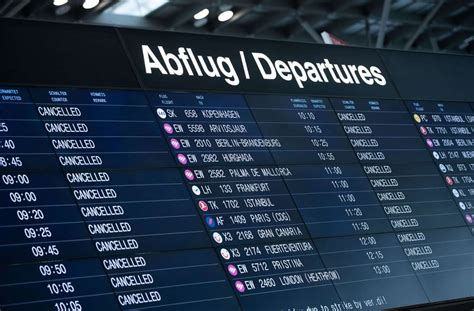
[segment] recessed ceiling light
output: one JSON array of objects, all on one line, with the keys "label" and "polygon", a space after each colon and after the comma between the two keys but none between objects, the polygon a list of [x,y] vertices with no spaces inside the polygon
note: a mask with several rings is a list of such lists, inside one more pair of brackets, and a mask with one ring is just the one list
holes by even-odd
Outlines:
[{"label": "recessed ceiling light", "polygon": [[228,10],[221,12],[218,17],[218,20],[221,22],[225,22],[229,20],[233,17],[234,14],[232,10]]},{"label": "recessed ceiling light", "polygon": [[209,9],[206,8],[198,12],[194,15],[194,19],[197,20],[203,19],[207,17],[209,14]]},{"label": "recessed ceiling light", "polygon": [[112,6],[105,11],[105,13],[120,15],[124,15],[142,17],[146,16],[150,13],[158,9],[163,6],[169,2],[168,0],[122,0]]},{"label": "recessed ceiling light", "polygon": [[56,6],[61,6],[66,4],[67,2],[68,4],[68,0],[54,0],[53,5]]},{"label": "recessed ceiling light", "polygon": [[91,9],[97,6],[100,2],[100,0],[85,0],[82,6],[85,9]]}]

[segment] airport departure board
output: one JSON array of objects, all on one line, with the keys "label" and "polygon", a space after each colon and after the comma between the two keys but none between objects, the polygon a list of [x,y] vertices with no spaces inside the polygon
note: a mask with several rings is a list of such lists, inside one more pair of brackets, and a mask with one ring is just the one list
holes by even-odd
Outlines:
[{"label": "airport departure board", "polygon": [[[240,39],[84,26],[1,20],[0,39],[6,48],[1,52],[0,105],[0,310],[76,310],[276,310],[327,311],[378,310],[465,298],[474,296],[474,92],[463,84],[474,66],[473,57],[449,56]],[[441,70],[431,68],[441,62],[466,62],[464,69],[440,64]],[[452,81],[457,73],[461,82]]]}]

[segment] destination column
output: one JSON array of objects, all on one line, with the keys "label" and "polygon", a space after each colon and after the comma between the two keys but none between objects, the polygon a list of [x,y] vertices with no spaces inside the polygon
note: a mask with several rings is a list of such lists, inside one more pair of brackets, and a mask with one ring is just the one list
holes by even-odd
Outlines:
[{"label": "destination column", "polygon": [[323,309],[340,307],[339,299],[330,280],[338,277],[337,271],[325,269],[281,177],[293,173],[287,168],[275,166],[267,147],[280,148],[280,140],[263,138],[242,96],[230,94],[202,94],[159,92],[149,92],[150,99],[179,165],[182,166],[182,173],[211,239],[244,310],[282,309],[315,307]]}]

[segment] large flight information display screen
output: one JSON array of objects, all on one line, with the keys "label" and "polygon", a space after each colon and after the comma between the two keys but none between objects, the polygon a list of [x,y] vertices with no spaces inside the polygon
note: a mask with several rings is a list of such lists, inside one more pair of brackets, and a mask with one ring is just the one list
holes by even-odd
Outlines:
[{"label": "large flight information display screen", "polygon": [[[297,81],[287,91],[263,85],[264,90],[209,88],[210,80],[192,85],[170,84],[174,77],[187,72],[192,79],[212,75],[212,67],[186,49],[178,60],[171,42],[167,49],[144,48],[154,33],[123,31],[121,42],[140,86],[116,87],[106,84],[68,82],[75,77],[66,77],[63,83],[4,83],[0,88],[0,311],[35,310],[79,311],[86,310],[289,310],[318,311],[380,310],[470,297],[474,295],[474,101],[405,98],[395,92],[383,63],[333,70],[329,61],[311,73],[284,61],[271,65],[263,56],[240,53],[242,63],[256,60],[256,68],[244,64],[240,87],[245,76],[272,76],[272,65],[284,84],[292,73],[294,81],[327,80],[331,83],[343,83],[343,77],[354,82],[338,95],[334,86],[320,86],[330,91],[297,90]],[[216,83],[233,84],[239,77],[231,72],[234,65],[218,58],[214,65]],[[337,49],[332,62],[341,64],[341,50]],[[376,87],[374,93],[358,90],[366,80],[364,88]],[[201,36],[192,36],[187,42],[190,46]],[[355,50],[355,55],[374,52]],[[151,71],[142,73],[140,64]],[[163,81],[156,85],[157,74]],[[390,88],[386,96],[383,84]]]}]

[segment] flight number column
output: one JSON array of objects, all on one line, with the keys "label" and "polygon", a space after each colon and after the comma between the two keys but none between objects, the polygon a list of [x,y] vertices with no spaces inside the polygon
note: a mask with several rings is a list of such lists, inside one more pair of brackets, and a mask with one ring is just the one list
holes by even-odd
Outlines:
[{"label": "flight number column", "polygon": [[462,214],[466,223],[474,235],[474,118],[474,114],[471,110],[468,103],[454,103],[407,101],[406,104],[412,114],[413,120],[416,125],[423,140],[430,151],[431,155],[444,179],[447,186],[456,202],[458,209]]},{"label": "flight number column", "polygon": [[[406,105],[411,114],[411,119],[420,134],[421,140],[426,147],[442,176],[453,201],[444,205],[446,212],[457,213],[465,222],[458,221],[455,228],[441,229],[424,232],[414,241],[405,241],[411,248],[424,250],[418,255],[424,260],[416,263],[414,267],[423,283],[431,300],[436,301],[458,298],[473,295],[474,289],[472,278],[474,271],[473,259],[474,255],[473,247],[474,241],[468,232],[473,233],[472,217],[473,173],[472,161],[474,154],[474,144],[473,133],[474,115],[471,110],[468,103],[453,102],[405,101]],[[442,291],[434,285],[439,282],[446,284]]]},{"label": "flight number column", "polygon": [[49,139],[27,90],[15,88],[0,88],[0,144],[1,154],[0,158],[1,174],[0,207],[1,257],[0,272],[2,276],[0,283],[0,309],[5,310],[60,310],[77,311],[103,307],[111,310],[118,309],[113,294],[98,260],[80,259],[94,256],[95,252],[91,241],[59,165],[54,152],[49,143]]},{"label": "flight number column", "polygon": [[[233,300],[231,289],[224,287],[226,280],[212,249],[206,249],[210,244],[206,233],[193,206],[192,201],[170,154],[144,94],[136,91],[124,91],[69,89],[36,89],[34,95],[43,121],[85,223],[88,233],[92,239],[96,254],[109,278],[110,285],[116,294],[116,300],[122,309],[161,309],[165,307],[179,309],[198,308],[206,303],[220,307]],[[192,259],[195,255],[200,257],[194,265]],[[198,252],[190,249],[203,249]]]},{"label": "flight number column", "polygon": [[[267,148],[280,148],[279,139],[267,139],[262,137],[242,96],[235,95],[176,93],[153,93],[149,96],[178,163],[182,166],[182,173],[223,266],[244,310],[314,307],[327,308],[339,306],[339,300],[331,283],[332,278],[337,278],[337,271],[329,271],[325,269],[281,177],[291,173],[290,169],[273,165],[273,159]],[[209,155],[214,162],[206,161]],[[314,293],[321,299],[314,299]]]}]

